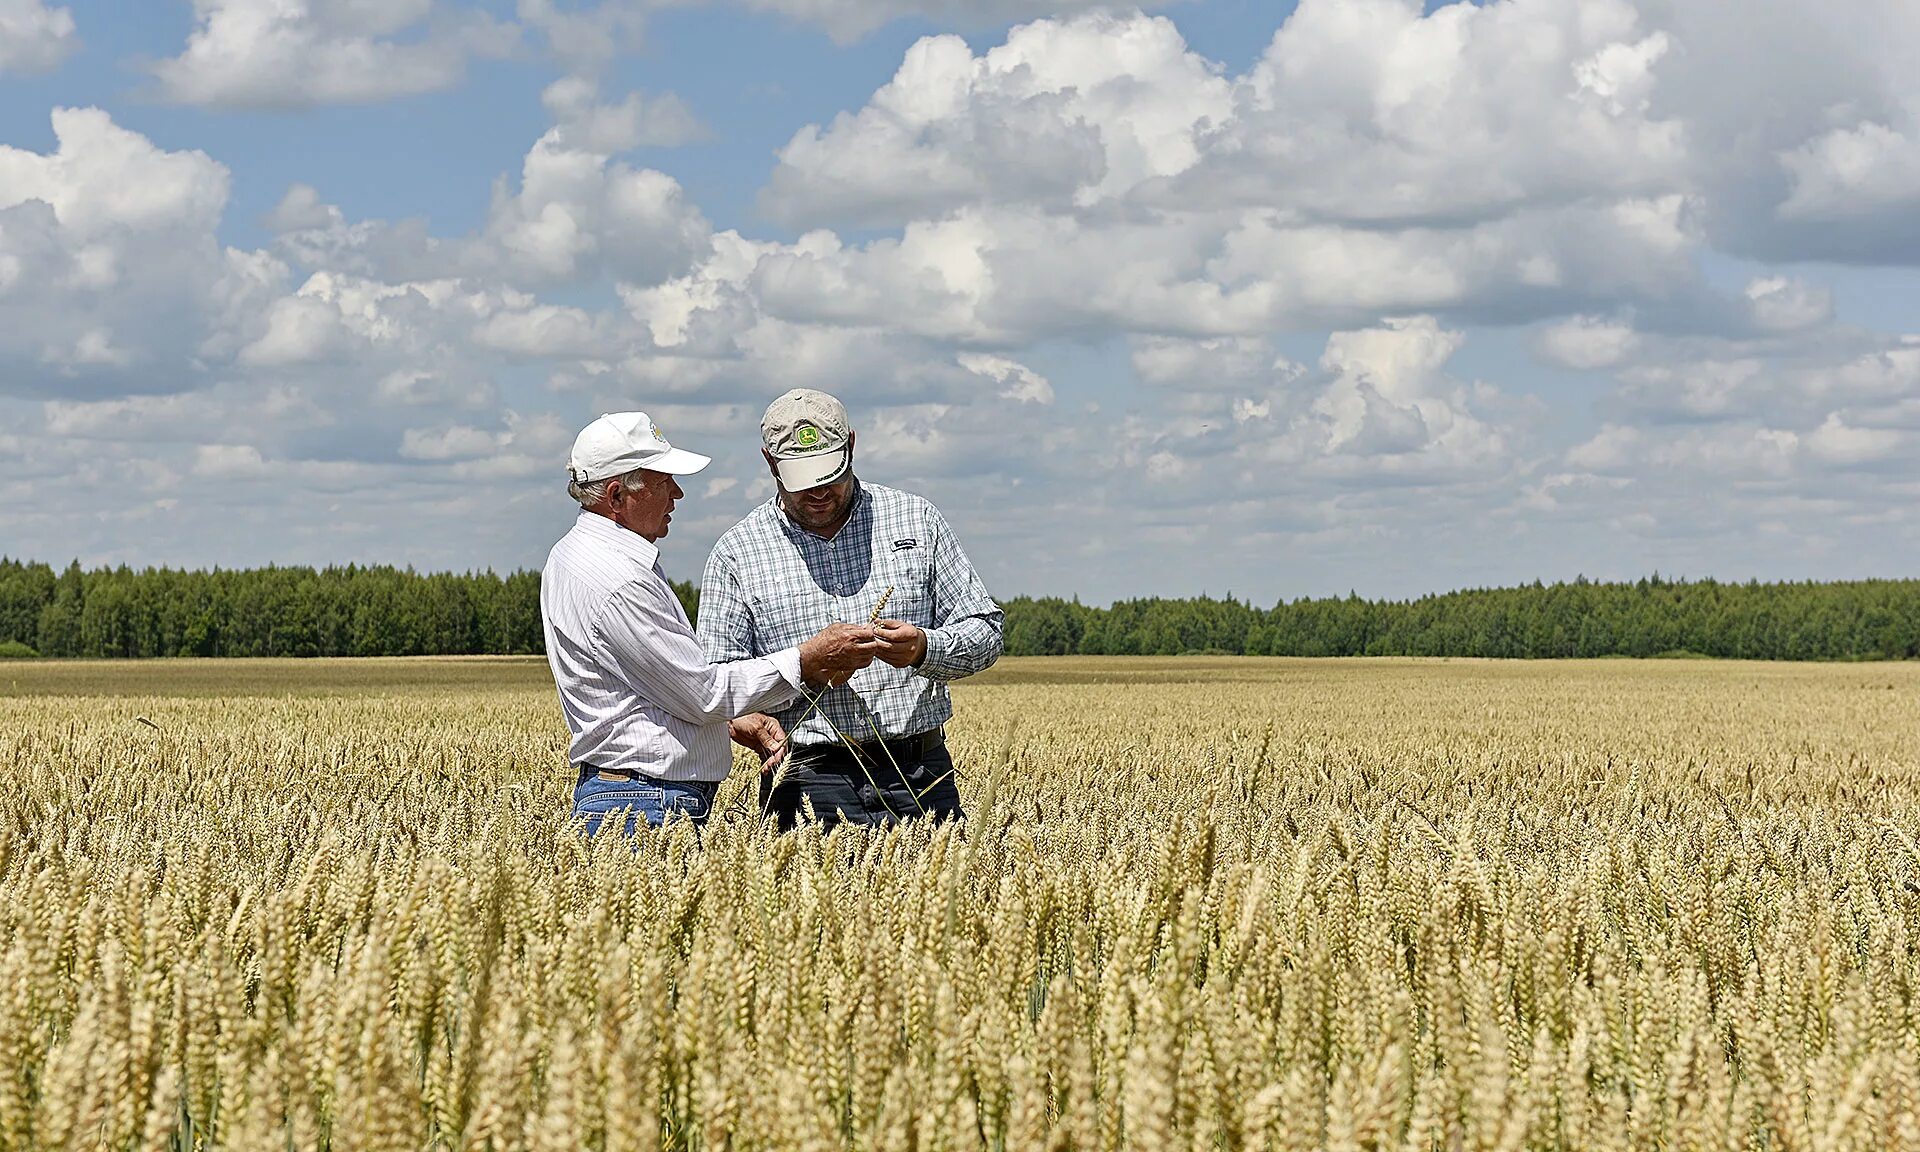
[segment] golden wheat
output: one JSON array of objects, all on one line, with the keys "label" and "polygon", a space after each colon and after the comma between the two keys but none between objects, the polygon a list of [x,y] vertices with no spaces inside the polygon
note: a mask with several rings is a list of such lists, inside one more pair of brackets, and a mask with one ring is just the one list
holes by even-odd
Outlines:
[{"label": "golden wheat", "polygon": [[652,1149],[1067,1149],[1920,1148],[1920,667],[1202,661],[1014,661],[960,688],[951,736],[971,817],[966,826],[774,836],[731,798],[753,783],[744,759],[710,826],[591,843],[568,830],[564,731],[541,666],[504,663],[0,666],[0,948],[0,1148]]}]

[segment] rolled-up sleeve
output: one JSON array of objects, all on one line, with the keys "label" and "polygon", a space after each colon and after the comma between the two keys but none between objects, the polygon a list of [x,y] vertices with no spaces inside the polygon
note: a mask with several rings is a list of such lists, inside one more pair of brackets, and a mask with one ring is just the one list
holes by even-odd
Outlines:
[{"label": "rolled-up sleeve", "polygon": [[934,627],[926,630],[927,653],[916,671],[931,680],[951,681],[981,672],[995,663],[1003,649],[1004,613],[992,599],[944,517],[929,505],[928,526],[932,544],[931,565]]},{"label": "rolled-up sleeve", "polygon": [[[710,663],[698,640],[666,598],[672,593],[644,579],[630,582],[614,591],[593,625],[594,641],[601,655],[642,698],[653,702],[681,721],[706,725],[787,703],[801,686],[798,648],[787,648],[766,657]],[[703,593],[702,620],[708,615]]]}]

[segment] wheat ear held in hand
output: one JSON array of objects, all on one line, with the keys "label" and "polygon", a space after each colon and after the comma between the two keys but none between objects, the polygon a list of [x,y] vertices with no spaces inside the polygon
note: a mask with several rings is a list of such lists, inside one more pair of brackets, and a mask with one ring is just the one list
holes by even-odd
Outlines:
[{"label": "wheat ear held in hand", "polygon": [[870,626],[876,625],[894,589],[894,585],[889,585],[876,603],[871,613],[869,622]]}]

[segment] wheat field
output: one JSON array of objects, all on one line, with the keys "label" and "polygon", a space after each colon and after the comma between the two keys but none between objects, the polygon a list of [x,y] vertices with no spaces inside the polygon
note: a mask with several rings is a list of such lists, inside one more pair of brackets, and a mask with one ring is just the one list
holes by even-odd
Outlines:
[{"label": "wheat field", "polygon": [[971,820],[962,828],[776,836],[756,821],[743,762],[709,826],[591,842],[568,830],[564,732],[543,664],[514,660],[0,665],[0,1149],[1129,1149],[1920,1148],[1920,669],[1908,666],[1118,659],[1013,661],[957,688],[952,743]]}]

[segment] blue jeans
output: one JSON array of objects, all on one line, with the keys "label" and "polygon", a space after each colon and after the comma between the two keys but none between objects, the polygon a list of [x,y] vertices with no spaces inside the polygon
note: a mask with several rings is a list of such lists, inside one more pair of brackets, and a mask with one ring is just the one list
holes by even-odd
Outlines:
[{"label": "blue jeans", "polygon": [[628,836],[633,836],[642,823],[658,828],[672,815],[679,812],[698,825],[708,819],[718,785],[714,782],[670,781],[600,772],[592,767],[581,767],[574,791],[574,816],[584,819],[587,835],[597,834],[609,818]]}]

